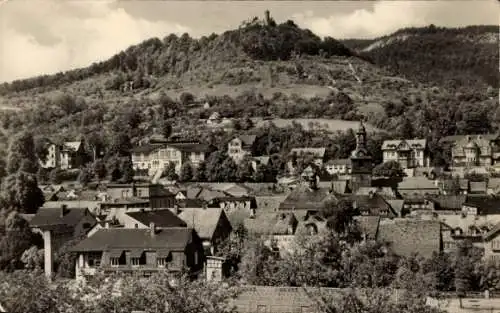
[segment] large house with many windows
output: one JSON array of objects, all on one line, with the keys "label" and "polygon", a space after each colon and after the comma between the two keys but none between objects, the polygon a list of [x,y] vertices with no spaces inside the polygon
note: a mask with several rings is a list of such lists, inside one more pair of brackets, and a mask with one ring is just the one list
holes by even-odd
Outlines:
[{"label": "large house with many windows", "polygon": [[475,135],[453,136],[446,137],[441,140],[442,143],[451,143],[452,163],[452,167],[472,167],[483,166],[488,167],[500,163],[500,134],[485,134],[483,135]]},{"label": "large house with many windows", "polygon": [[135,170],[144,171],[149,175],[154,175],[158,170],[162,170],[166,168],[170,162],[174,163],[176,172],[180,173],[181,166],[185,163],[188,162],[195,168],[202,162],[204,161],[206,156],[210,151],[210,146],[196,142],[175,142],[171,143],[148,144],[135,147],[132,151],[132,162]]},{"label": "large house with many windows", "polygon": [[81,279],[85,277],[95,275],[100,269],[106,273],[138,273],[147,276],[159,271],[166,271],[174,273],[180,273],[186,269],[196,273],[203,269],[205,259],[201,240],[195,231],[189,228],[183,227],[158,228],[152,222],[150,227],[145,229],[109,228],[99,229],[96,233],[77,244],[71,250],[77,253],[76,270],[76,278]]},{"label": "large house with many windows", "polygon": [[426,167],[430,165],[430,160],[428,155],[427,142],[425,139],[415,139],[411,140],[388,140],[384,141],[382,146],[383,158],[383,162],[396,161],[404,168]]}]

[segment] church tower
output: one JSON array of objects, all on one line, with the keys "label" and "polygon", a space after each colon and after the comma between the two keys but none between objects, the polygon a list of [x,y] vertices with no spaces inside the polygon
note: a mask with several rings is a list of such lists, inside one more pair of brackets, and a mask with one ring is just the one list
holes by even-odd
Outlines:
[{"label": "church tower", "polygon": [[358,130],[356,134],[356,149],[352,151],[350,159],[351,161],[351,190],[354,194],[360,187],[371,187],[372,171],[373,166],[372,159],[368,152],[366,148],[366,130],[362,121]]}]

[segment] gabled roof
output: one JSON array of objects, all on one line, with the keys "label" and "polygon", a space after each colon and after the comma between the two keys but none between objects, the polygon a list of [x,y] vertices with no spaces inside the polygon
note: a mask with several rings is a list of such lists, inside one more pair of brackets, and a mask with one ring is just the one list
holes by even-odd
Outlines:
[{"label": "gabled roof", "polygon": [[144,145],[140,145],[135,147],[132,149],[132,153],[141,154],[149,154],[159,148],[159,145],[145,144]]},{"label": "gabled roof", "polygon": [[223,209],[217,208],[209,208],[205,209],[195,208],[186,208],[179,214],[179,218],[183,220],[189,227],[195,229],[199,236],[204,239],[212,239],[213,236],[218,224],[221,219],[227,218]]},{"label": "gabled roof", "polygon": [[493,238],[500,230],[500,223],[497,223],[494,227],[483,236],[484,240],[488,241],[489,240]]},{"label": "gabled roof", "polygon": [[377,194],[370,195],[355,195],[351,197],[354,202],[353,206],[362,212],[366,212],[370,215],[383,216],[396,217],[397,214],[390,205],[384,198]]},{"label": "gabled roof", "polygon": [[192,229],[181,227],[167,228],[156,230],[154,236],[151,235],[151,229],[108,228],[100,229],[90,237],[86,238],[70,250],[78,252],[95,251],[125,250],[136,249],[166,249],[170,251],[183,251],[194,236]]},{"label": "gabled roof", "polygon": [[372,194],[376,194],[380,195],[386,199],[395,199],[398,197],[397,196],[393,189],[389,187],[361,187],[356,191],[356,195],[362,195],[366,196]]},{"label": "gabled roof", "polygon": [[206,144],[196,143],[171,143],[167,146],[175,148],[183,152],[190,153],[194,152],[198,153],[209,152],[211,149],[210,145]]},{"label": "gabled roof", "polygon": [[475,140],[479,138],[487,140],[494,140],[498,138],[500,136],[497,134],[472,134],[470,135],[459,135],[449,136],[443,137],[440,141],[440,142],[445,143],[454,143],[459,141],[463,141],[467,140],[467,137],[471,138],[471,140]]},{"label": "gabled roof", "polygon": [[377,240],[383,242],[388,242],[395,253],[402,256],[410,256],[415,253],[427,258],[431,257],[434,252],[439,252],[441,245],[441,225],[440,221],[428,220],[402,219],[395,219],[393,220],[381,220],[377,235]]},{"label": "gabled roof", "polygon": [[[297,219],[292,212],[286,212],[278,213],[274,212],[270,213],[266,212],[258,215],[254,218],[248,218],[244,220],[244,224],[249,233],[263,235],[293,235],[295,231],[298,224],[298,220]],[[288,233],[289,225],[292,229],[292,233]]]},{"label": "gabled roof", "polygon": [[391,150],[410,149],[419,148],[423,149],[426,147],[427,143],[426,139],[415,139],[411,140],[388,140],[384,141],[382,146],[382,150]]},{"label": "gabled roof", "polygon": [[31,220],[30,225],[32,227],[42,228],[60,226],[71,228],[75,227],[86,215],[91,215],[87,208],[66,208],[64,211],[64,215],[61,216],[62,208],[40,208],[36,214]]},{"label": "gabled roof", "polygon": [[430,180],[425,177],[404,177],[402,181],[398,184],[398,189],[403,190],[439,190],[439,188],[435,185],[434,181]]},{"label": "gabled roof", "polygon": [[486,193],[487,189],[487,182],[483,181],[484,182],[475,182],[471,181],[470,184],[470,192],[473,193]]},{"label": "gabled roof", "polygon": [[154,223],[156,227],[187,227],[187,224],[181,219],[168,209],[164,209],[160,210],[132,212],[125,213],[129,216],[142,224],[146,226],[150,226],[150,223]]},{"label": "gabled roof", "polygon": [[332,159],[327,161],[326,164],[329,165],[343,165],[350,166],[351,164],[351,159],[347,158],[349,159]]},{"label": "gabled roof", "polygon": [[495,192],[500,192],[500,178],[489,178],[488,182],[488,186],[487,187]]},{"label": "gabled roof", "polygon": [[240,136],[236,136],[231,140],[237,139],[241,140],[243,147],[245,147],[249,148],[249,147],[253,146],[254,143],[256,139],[256,135],[238,135]]},{"label": "gabled roof", "polygon": [[467,198],[463,205],[478,208],[478,214],[485,215],[496,214],[500,214],[500,198],[491,196],[467,196]]},{"label": "gabled roof", "polygon": [[292,148],[290,153],[293,154],[301,155],[302,154],[311,154],[318,158],[324,158],[325,152],[326,152],[326,148],[316,148],[304,147],[302,148]]},{"label": "gabled roof", "polygon": [[465,195],[435,195],[437,196],[433,196],[429,199],[432,200],[435,204],[435,210],[460,210],[462,209],[462,205],[466,202],[467,196]]},{"label": "gabled roof", "polygon": [[402,217],[405,200],[395,199],[388,199],[390,200],[386,200],[396,214],[397,217]]},{"label": "gabled roof", "polygon": [[299,185],[291,191],[284,201],[280,205],[280,209],[320,209],[326,201],[336,199],[334,195],[330,194],[328,189],[320,189],[312,190],[309,186],[303,185]]},{"label": "gabled roof", "polygon": [[71,142],[65,142],[64,145],[65,148],[70,149],[74,151],[78,151],[82,143],[82,141],[73,141]]},{"label": "gabled roof", "polygon": [[379,224],[381,217],[379,216],[355,216],[354,219],[357,223],[362,233],[366,235],[367,239],[371,239],[375,240],[377,237],[377,235]]}]

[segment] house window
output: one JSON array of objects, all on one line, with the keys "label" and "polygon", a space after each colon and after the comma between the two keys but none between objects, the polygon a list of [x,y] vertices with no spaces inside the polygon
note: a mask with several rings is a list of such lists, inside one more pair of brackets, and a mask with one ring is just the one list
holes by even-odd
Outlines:
[{"label": "house window", "polygon": [[167,258],[163,257],[162,258],[158,258],[157,261],[157,266],[160,267],[166,267],[167,262]]},{"label": "house window", "polygon": [[101,264],[101,257],[102,257],[101,253],[97,252],[92,252],[87,255],[87,263],[89,267],[99,267]]},{"label": "house window", "polygon": [[119,266],[119,257],[112,257],[111,256],[110,261],[111,266],[115,267]]},{"label": "house window", "polygon": [[131,265],[134,266],[139,266],[140,264],[140,258],[136,257],[132,257],[134,258],[131,258]]}]

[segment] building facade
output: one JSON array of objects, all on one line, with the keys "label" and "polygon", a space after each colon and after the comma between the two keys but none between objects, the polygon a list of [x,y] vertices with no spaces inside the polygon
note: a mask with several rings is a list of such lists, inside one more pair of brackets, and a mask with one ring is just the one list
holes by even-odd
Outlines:
[{"label": "building facade", "polygon": [[175,142],[175,143],[156,144],[139,146],[133,149],[132,154],[132,161],[134,170],[145,171],[149,175],[154,175],[157,171],[165,169],[171,163],[175,164],[176,173],[179,174],[182,166],[184,163],[189,162],[193,168],[197,168],[200,163],[204,161],[207,154],[211,148],[207,145],[194,142],[184,143]]},{"label": "building facade", "polygon": [[138,229],[108,228],[100,229],[93,235],[83,240],[71,249],[78,254],[75,271],[77,280],[89,276],[94,276],[99,270],[105,273],[138,273],[147,276],[159,271],[165,271],[179,273],[186,269],[194,273],[202,271],[205,260],[201,241],[193,229],[177,227],[159,229],[152,223],[148,229]]},{"label": "building facade", "polygon": [[402,168],[426,167],[430,166],[430,160],[428,155],[427,142],[425,139],[414,139],[412,140],[390,140],[384,141],[382,146],[383,156],[383,162],[394,161],[398,162]]},{"label": "building facade", "polygon": [[252,156],[252,148],[254,144],[256,139],[256,135],[247,135],[245,136],[241,136],[233,138],[228,144],[228,155],[237,163],[241,162],[246,156]]},{"label": "building facade", "polygon": [[486,135],[477,135],[455,136],[449,138],[445,138],[445,142],[451,143],[452,162],[452,166],[457,167],[489,167],[500,163],[500,135],[484,134]]},{"label": "building facade", "polygon": [[53,143],[49,143],[46,148],[47,150],[47,154],[45,160],[40,160],[39,162],[42,167],[50,169],[55,168],[63,169],[64,170],[69,169],[78,168],[82,165],[87,161],[89,157],[86,152],[85,147],[84,141],[82,138],[80,141],[68,142],[63,143],[65,144],[60,145]]}]

